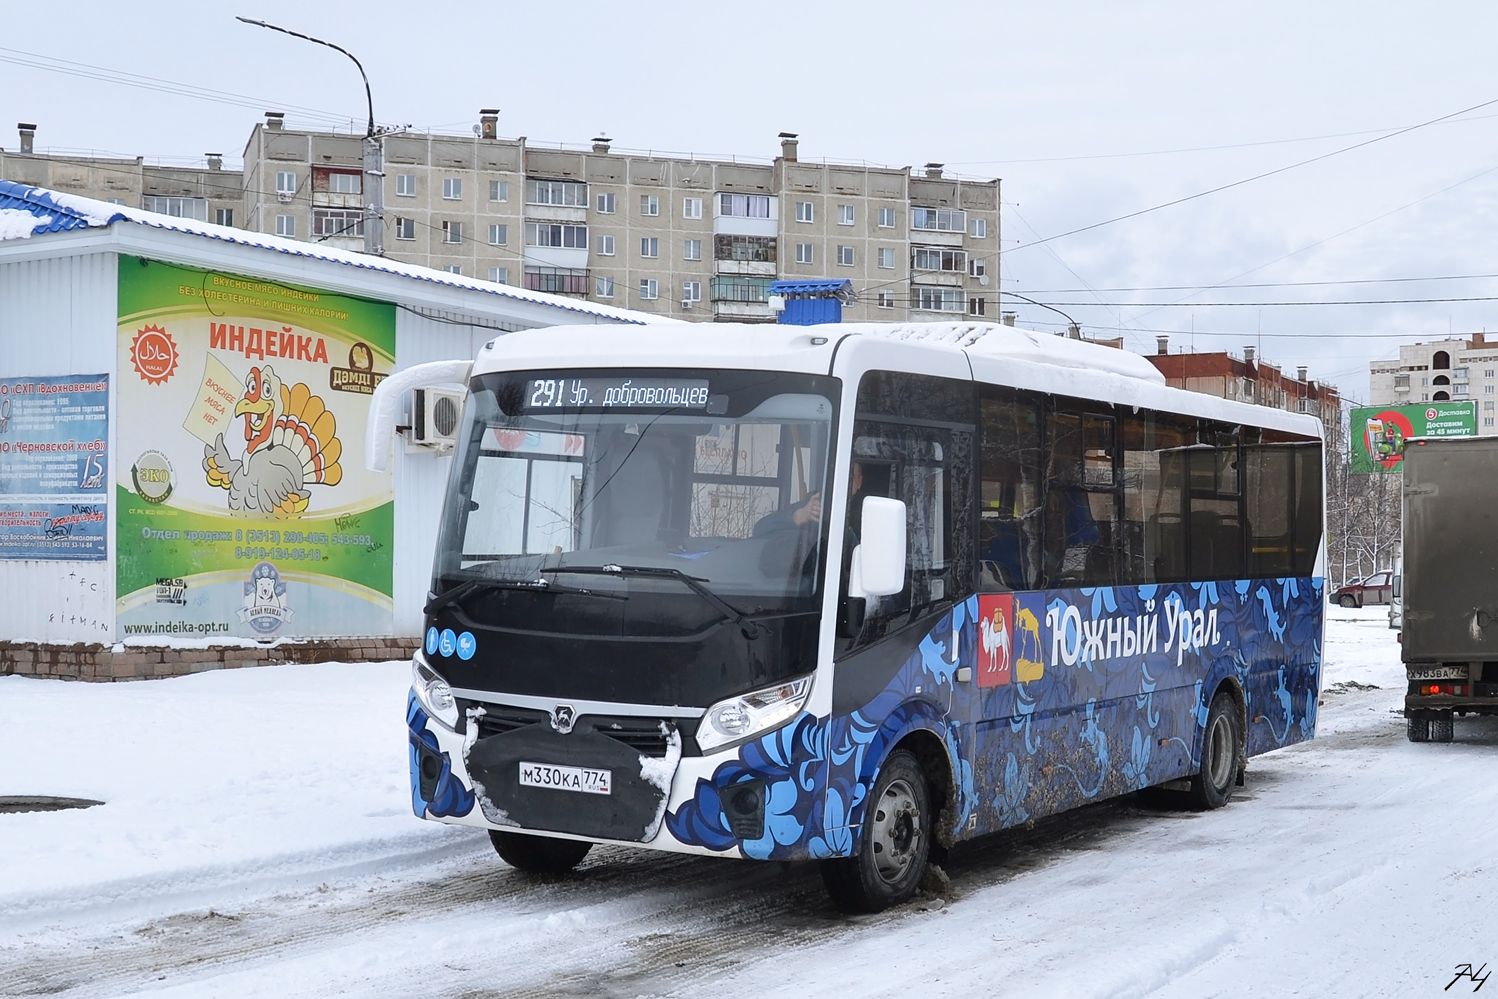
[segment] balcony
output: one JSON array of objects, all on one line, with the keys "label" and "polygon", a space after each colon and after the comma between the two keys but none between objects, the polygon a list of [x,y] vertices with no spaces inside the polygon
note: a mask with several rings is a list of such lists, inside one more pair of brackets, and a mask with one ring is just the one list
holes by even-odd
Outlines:
[{"label": "balcony", "polygon": [[590,292],[589,277],[590,271],[585,268],[567,268],[526,266],[524,273],[524,287],[528,290],[544,292],[555,294],[585,296]]}]

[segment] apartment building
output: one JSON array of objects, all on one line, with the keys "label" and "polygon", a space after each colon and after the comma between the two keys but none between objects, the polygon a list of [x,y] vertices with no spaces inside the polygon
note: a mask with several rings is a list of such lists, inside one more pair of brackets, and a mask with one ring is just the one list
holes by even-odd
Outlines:
[{"label": "apartment building", "polygon": [[1249,403],[1317,416],[1331,432],[1339,428],[1342,402],[1338,388],[1308,379],[1306,366],[1298,367],[1294,377],[1287,375],[1276,365],[1260,360],[1255,347],[1244,347],[1242,358],[1226,352],[1189,353],[1169,353],[1169,337],[1157,337],[1157,353],[1146,358],[1164,375],[1169,386]]},{"label": "apartment building", "polygon": [[19,152],[0,148],[0,179],[26,184],[171,215],[231,226],[238,224],[243,210],[243,177],[239,171],[224,170],[222,154],[206,153],[204,167],[182,167],[147,165],[140,156],[133,159],[35,153],[34,141],[37,128],[35,124],[19,124]]},{"label": "apartment building", "polygon": [[[397,132],[384,138],[385,253],[390,257],[485,279],[693,320],[773,321],[768,285],[778,278],[849,279],[858,298],[843,313],[845,321],[932,319],[998,315],[999,180],[973,181],[946,176],[939,163],[918,171],[800,161],[796,136],[783,132],[779,157],[761,163],[618,153],[605,136],[580,149],[541,147],[497,136],[497,112],[484,111],[471,137]],[[245,148],[243,226],[357,250],[363,246],[363,141],[354,135],[287,130],[277,114],[256,125]]]},{"label": "apartment building", "polygon": [[1476,405],[1476,427],[1478,435],[1498,435],[1498,350],[1498,342],[1488,343],[1484,333],[1475,333],[1469,338],[1447,338],[1430,342],[1400,345],[1398,359],[1370,362],[1370,404],[1375,406],[1396,405],[1434,401],[1474,401]]}]

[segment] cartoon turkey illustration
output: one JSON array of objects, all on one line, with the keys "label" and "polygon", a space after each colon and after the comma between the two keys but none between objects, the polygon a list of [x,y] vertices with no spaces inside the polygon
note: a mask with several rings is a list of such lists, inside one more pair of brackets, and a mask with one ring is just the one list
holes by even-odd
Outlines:
[{"label": "cartoon turkey illustration", "polygon": [[287,389],[269,365],[251,368],[245,382],[246,393],[235,406],[234,415],[244,419],[245,450],[241,459],[231,458],[221,432],[213,445],[205,445],[203,467],[210,485],[227,489],[230,510],[261,513],[284,518],[299,517],[308,506],[310,484],[337,485],[343,473],[338,461],[342,446],[336,435],[336,420],[319,396],[312,395],[307,385],[301,382]]}]

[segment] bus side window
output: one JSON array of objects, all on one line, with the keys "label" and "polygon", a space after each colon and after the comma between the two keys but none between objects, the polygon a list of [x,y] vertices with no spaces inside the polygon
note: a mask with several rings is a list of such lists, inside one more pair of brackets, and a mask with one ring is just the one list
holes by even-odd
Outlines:
[{"label": "bus side window", "polygon": [[1265,431],[1263,443],[1245,447],[1249,557],[1248,574],[1255,576],[1312,575],[1322,535],[1322,452],[1320,442],[1279,432]]},{"label": "bus side window", "polygon": [[1115,584],[1119,518],[1119,479],[1116,466],[1116,424],[1113,416],[1093,411],[1083,412],[1081,402],[1057,398],[1047,421],[1045,520],[1046,586],[1094,586]]},{"label": "bus side window", "polygon": [[1239,463],[1238,428],[1202,421],[1198,446],[1189,451],[1189,576],[1193,579],[1229,580],[1244,576],[1244,534],[1240,509],[1242,494]]},{"label": "bus side window", "polygon": [[973,393],[971,382],[889,372],[869,372],[861,382],[853,434],[853,470],[842,559],[844,593],[852,550],[859,542],[863,499],[882,495],[903,501],[907,514],[907,573],[905,587],[896,595],[866,598],[863,628],[848,647],[859,648],[940,612],[973,593],[972,480],[974,456]]},{"label": "bus side window", "polygon": [[1121,421],[1122,467],[1124,508],[1121,545],[1120,582],[1127,584],[1147,584],[1186,578],[1183,506],[1184,472],[1179,461],[1171,458],[1195,440],[1195,425],[1166,415],[1143,410],[1125,414]]},{"label": "bus side window", "polygon": [[980,591],[1036,589],[1041,585],[1043,471],[1041,441],[1041,402],[1037,396],[1002,387],[983,387],[980,399],[981,426],[978,561]]}]

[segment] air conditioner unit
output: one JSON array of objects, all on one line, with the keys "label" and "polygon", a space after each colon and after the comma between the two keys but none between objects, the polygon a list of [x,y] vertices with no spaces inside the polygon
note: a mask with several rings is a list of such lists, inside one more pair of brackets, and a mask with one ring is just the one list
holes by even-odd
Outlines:
[{"label": "air conditioner unit", "polygon": [[464,398],[463,391],[427,387],[412,390],[410,432],[407,438],[408,449],[451,451],[454,446]]},{"label": "air conditioner unit", "polygon": [[277,191],[277,201],[283,203],[289,203],[293,201],[294,197],[294,192],[283,192]]}]

